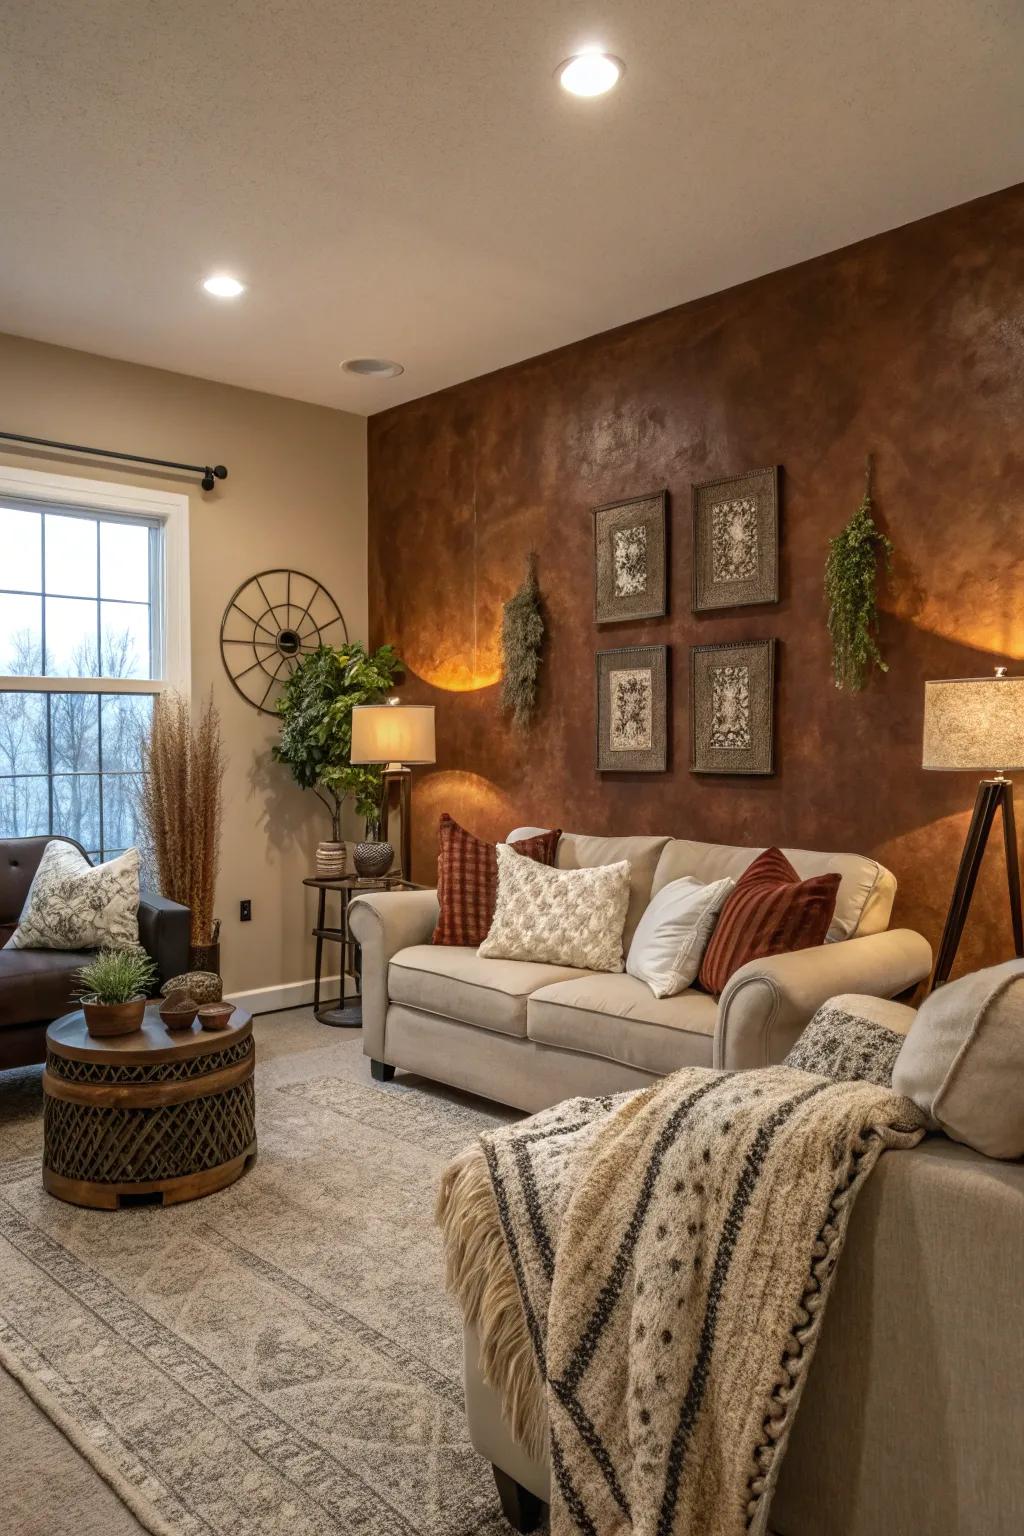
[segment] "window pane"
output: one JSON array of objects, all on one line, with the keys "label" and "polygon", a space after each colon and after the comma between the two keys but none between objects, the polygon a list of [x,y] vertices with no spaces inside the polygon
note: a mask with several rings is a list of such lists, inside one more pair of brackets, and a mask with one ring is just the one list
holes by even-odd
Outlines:
[{"label": "window pane", "polygon": [[48,780],[44,777],[22,777],[18,778],[0,778],[0,836],[7,837],[33,836],[48,833],[49,826]]},{"label": "window pane", "polygon": [[39,593],[42,589],[41,570],[41,537],[42,519],[39,513],[0,506],[0,548],[3,552],[3,566],[0,575],[0,587]]},{"label": "window pane", "polygon": [[99,775],[53,775],[53,832],[71,837],[87,848],[100,847]]},{"label": "window pane", "polygon": [[46,676],[97,676],[97,603],[93,600],[70,598],[54,598],[47,596],[45,600],[46,635]]},{"label": "window pane", "polygon": [[0,593],[0,674],[42,676],[41,636],[42,632],[42,606],[40,598]]},{"label": "window pane", "polygon": [[150,600],[149,571],[150,528],[136,524],[105,521],[100,526],[100,596],[107,599],[120,599],[146,603]]},{"label": "window pane", "polygon": [[150,607],[131,603],[104,601],[100,604],[103,641],[102,675],[108,677],[123,677],[146,678],[151,677],[150,660]]},{"label": "window pane", "polygon": [[108,859],[113,856],[111,850],[137,846],[140,840],[139,818],[137,809],[141,775],[133,774],[103,775],[103,831],[104,857]]},{"label": "window pane", "polygon": [[90,518],[64,516],[47,513],[45,517],[45,591],[63,596],[97,597],[97,521]]},{"label": "window pane", "polygon": [[153,698],[147,695],[107,695],[102,698],[102,760],[100,766],[103,770],[135,770],[141,762],[142,738],[148,730],[152,718]]},{"label": "window pane", "polygon": [[97,694],[51,694],[51,725],[52,767],[55,772],[86,772],[99,770],[99,743],[98,739],[99,699]]},{"label": "window pane", "polygon": [[31,693],[7,692],[0,694],[0,774],[8,775],[47,772],[47,733],[46,700],[44,695]]}]

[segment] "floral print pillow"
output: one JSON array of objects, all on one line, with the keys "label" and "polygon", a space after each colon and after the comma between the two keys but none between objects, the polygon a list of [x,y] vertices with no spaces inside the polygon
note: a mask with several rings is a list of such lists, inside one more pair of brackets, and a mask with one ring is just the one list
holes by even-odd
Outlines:
[{"label": "floral print pillow", "polygon": [[140,895],[140,855],[135,847],[106,863],[93,867],[79,850],[66,842],[54,840],[47,844],[31,886],[18,925],[5,948],[18,949],[85,950],[104,947],[126,948],[139,945],[138,910]]}]

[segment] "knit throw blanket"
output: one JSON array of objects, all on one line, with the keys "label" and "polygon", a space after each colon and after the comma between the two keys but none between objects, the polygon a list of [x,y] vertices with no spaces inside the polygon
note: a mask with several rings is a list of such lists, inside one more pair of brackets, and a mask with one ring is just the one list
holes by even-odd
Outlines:
[{"label": "knit throw blanket", "polygon": [[700,1068],[682,1070],[653,1087],[611,1098],[572,1100],[481,1138],[445,1171],[439,1202],[449,1284],[479,1338],[483,1375],[500,1395],[511,1434],[535,1458],[551,1454],[553,1536],[732,1536],[766,1530],[769,1501],[819,1331],[855,1196],[884,1148],[913,1146],[923,1134],[923,1119],[911,1101],[868,1082],[837,1082],[783,1066],[735,1074]]}]

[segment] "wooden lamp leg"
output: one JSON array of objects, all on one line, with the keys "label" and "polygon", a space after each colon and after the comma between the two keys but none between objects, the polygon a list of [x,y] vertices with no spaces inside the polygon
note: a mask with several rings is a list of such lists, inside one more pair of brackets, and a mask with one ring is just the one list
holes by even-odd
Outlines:
[{"label": "wooden lamp leg", "polygon": [[1004,842],[1015,952],[1018,957],[1024,956],[1024,924],[1022,920],[1020,877],[1014,817],[1012,782],[1002,777],[980,781],[972,818],[963,850],[938,952],[930,991],[947,982],[956,955],[996,811],[1002,810]]}]

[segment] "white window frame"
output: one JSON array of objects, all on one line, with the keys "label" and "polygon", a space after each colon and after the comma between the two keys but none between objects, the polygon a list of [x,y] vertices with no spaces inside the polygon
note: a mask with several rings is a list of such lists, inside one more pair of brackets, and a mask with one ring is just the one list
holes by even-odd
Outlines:
[{"label": "white window frame", "polygon": [[37,504],[40,511],[61,509],[91,512],[104,517],[147,518],[162,523],[162,579],[156,580],[151,596],[161,633],[162,676],[151,679],[0,675],[0,691],[158,694],[171,687],[189,696],[191,685],[190,591],[189,582],[189,497],[184,494],[0,465],[0,496]]}]

